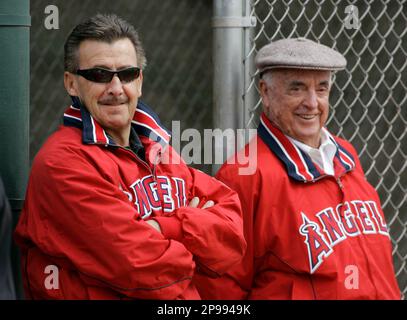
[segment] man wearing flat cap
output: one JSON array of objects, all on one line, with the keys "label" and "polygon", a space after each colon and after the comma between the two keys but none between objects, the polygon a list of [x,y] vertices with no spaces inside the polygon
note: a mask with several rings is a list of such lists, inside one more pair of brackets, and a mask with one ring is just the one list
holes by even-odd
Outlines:
[{"label": "man wearing flat cap", "polygon": [[[400,299],[401,295],[394,273],[389,232],[377,193],[365,178],[357,153],[350,143],[330,133],[325,126],[329,110],[329,95],[332,84],[331,73],[345,68],[346,60],[341,54],[330,48],[306,39],[285,39],[269,43],[258,52],[256,63],[260,73],[259,85],[263,108],[257,135],[240,153],[257,157],[257,168],[253,175],[240,175],[238,170],[248,165],[236,160],[245,158],[238,153],[222,166],[216,177],[238,192],[242,204],[247,251],[242,263],[220,278],[200,281],[199,290],[203,299]],[[257,155],[250,155],[251,144],[257,144]]]}]

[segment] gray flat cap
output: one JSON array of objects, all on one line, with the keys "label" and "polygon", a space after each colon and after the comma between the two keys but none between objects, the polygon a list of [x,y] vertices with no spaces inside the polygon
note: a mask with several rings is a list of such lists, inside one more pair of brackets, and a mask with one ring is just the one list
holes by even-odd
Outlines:
[{"label": "gray flat cap", "polygon": [[282,68],[309,69],[338,71],[345,68],[347,62],[344,56],[338,52],[326,46],[304,38],[293,38],[274,41],[260,49],[256,57],[255,62],[257,67],[261,73],[269,69]]}]

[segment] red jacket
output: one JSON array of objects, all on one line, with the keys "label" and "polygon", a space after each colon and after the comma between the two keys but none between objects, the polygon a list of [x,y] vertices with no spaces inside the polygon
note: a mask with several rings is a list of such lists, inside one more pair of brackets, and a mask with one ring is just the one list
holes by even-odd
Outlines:
[{"label": "red jacket", "polygon": [[335,177],[327,175],[275,127],[270,122],[263,113],[256,138],[251,141],[242,152],[248,153],[250,146],[257,145],[257,169],[253,175],[239,175],[239,169],[247,167],[247,163],[238,163],[242,156],[232,158],[236,164],[224,164],[216,176],[238,192],[242,205],[245,234],[248,246],[243,263],[230,269],[221,279],[200,281],[200,275],[196,276],[202,298],[207,299],[400,299],[400,292],[394,273],[389,235],[377,193],[366,180],[355,150],[349,143],[336,137],[330,137],[338,147],[334,161]]},{"label": "red jacket", "polygon": [[[242,259],[246,244],[243,235],[240,204],[236,193],[215,179],[186,165],[168,144],[169,135],[149,108],[140,102],[132,125],[140,135],[131,134],[134,146],[144,146],[146,157],[145,162],[133,151],[116,145],[86,110],[71,106],[64,114],[64,125],[49,138],[35,158],[31,171],[25,204],[14,236],[22,251],[22,266],[26,297],[36,299],[111,299],[126,298],[149,299],[200,299],[191,279],[196,270],[212,277],[221,275],[230,267]],[[208,209],[193,208],[185,206],[195,195],[203,201],[213,200],[216,204]],[[162,235],[146,223],[146,219],[154,219],[160,223]],[[52,280],[56,270],[58,280]],[[136,141],[139,135],[142,143]]]}]

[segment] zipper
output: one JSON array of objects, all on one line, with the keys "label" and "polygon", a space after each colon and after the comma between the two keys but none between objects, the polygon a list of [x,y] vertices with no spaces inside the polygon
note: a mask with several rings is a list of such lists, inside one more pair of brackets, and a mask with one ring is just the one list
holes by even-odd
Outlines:
[{"label": "zipper", "polygon": [[336,178],[337,184],[338,182],[339,187],[343,193],[343,187],[344,189],[341,179],[342,176],[340,176]]},{"label": "zipper", "polygon": [[[342,196],[341,203],[344,204],[345,202],[345,196],[344,187],[341,179],[344,175],[346,172],[336,178],[335,179],[340,189]],[[340,211],[338,212],[339,214],[339,216],[344,217],[344,212],[343,214],[344,209],[342,204]]]},{"label": "zipper", "polygon": [[[346,172],[337,177],[335,177],[331,175],[322,175],[319,177],[315,179],[314,179],[310,181],[315,183],[323,178],[327,177],[331,177],[335,180],[339,187],[343,194],[344,192],[344,187],[341,179],[345,174]],[[304,183],[307,183],[307,181],[304,181]]]},{"label": "zipper", "polygon": [[343,185],[341,179],[345,174],[350,172],[354,170],[353,169],[348,171],[343,172],[340,176],[336,177],[332,175],[330,175],[324,174],[310,181],[304,181],[304,183],[311,182],[316,182],[326,177],[330,178],[331,177],[336,180],[337,183],[341,190],[343,191],[344,186]]},{"label": "zipper", "polygon": [[148,169],[148,170],[151,174],[155,182],[157,180],[156,178],[155,169],[156,171],[156,166],[157,165],[153,164],[153,170],[148,164],[148,163],[143,160],[136,154],[132,151],[125,148],[121,146],[118,147],[127,153],[131,154],[134,157],[142,164],[143,164],[144,167]]},{"label": "zipper", "polygon": [[154,159],[152,173],[154,181],[156,181],[156,170],[157,164],[156,166],[158,158],[162,157],[161,156],[161,150],[158,152],[157,153],[155,157],[155,161]]},{"label": "zipper", "polygon": [[[337,177],[330,175],[322,175],[319,177],[315,179],[311,180],[311,182],[315,182],[321,179],[326,177],[330,178],[332,177],[336,182],[340,189],[342,197],[341,203],[344,203],[345,197],[344,187],[341,179],[345,174],[351,171],[350,169],[350,171],[346,171],[339,176]],[[343,215],[342,209],[339,213],[340,216],[344,216]],[[305,184],[308,181],[304,181]]]}]

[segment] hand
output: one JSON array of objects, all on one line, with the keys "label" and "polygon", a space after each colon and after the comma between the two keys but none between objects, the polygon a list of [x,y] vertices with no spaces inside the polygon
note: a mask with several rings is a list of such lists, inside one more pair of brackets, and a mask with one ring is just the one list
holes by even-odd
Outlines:
[{"label": "hand", "polygon": [[[197,208],[199,204],[200,200],[198,197],[194,197],[187,206]],[[214,206],[214,202],[211,200],[209,200],[203,205],[201,209],[205,209]]]},{"label": "hand", "polygon": [[162,233],[161,228],[159,224],[159,223],[154,220],[146,220],[148,221],[144,221],[159,232]]}]

